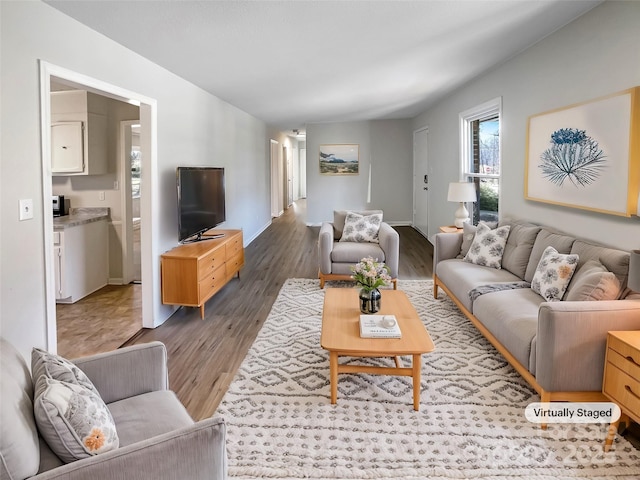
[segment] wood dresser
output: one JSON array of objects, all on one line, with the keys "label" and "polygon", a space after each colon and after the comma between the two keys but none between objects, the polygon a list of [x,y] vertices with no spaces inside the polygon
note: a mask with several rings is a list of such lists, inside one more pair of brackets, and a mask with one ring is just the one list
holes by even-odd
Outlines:
[{"label": "wood dresser", "polygon": [[615,332],[608,332],[603,383],[603,394],[620,407],[622,416],[620,420],[611,424],[605,444],[605,451],[609,450],[620,422],[627,423],[629,418],[640,423],[640,331],[619,331]]},{"label": "wood dresser", "polygon": [[167,304],[196,307],[200,307],[201,318],[204,318],[204,304],[230,280],[240,271],[244,264],[243,234],[241,230],[212,230],[204,238],[211,235],[224,234],[219,238],[209,239],[194,243],[181,245],[165,253],[161,257],[162,303]]}]

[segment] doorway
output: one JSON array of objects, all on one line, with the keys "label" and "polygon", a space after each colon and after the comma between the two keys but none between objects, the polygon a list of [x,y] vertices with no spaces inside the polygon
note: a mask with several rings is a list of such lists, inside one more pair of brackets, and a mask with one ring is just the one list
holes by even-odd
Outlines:
[{"label": "doorway", "polygon": [[427,148],[428,144],[428,128],[424,128],[414,132],[413,137],[414,144],[413,147],[413,170],[414,183],[413,188],[414,192],[413,227],[428,239],[429,234],[428,214],[429,212],[429,177]]},{"label": "doorway", "polygon": [[[138,106],[140,115],[140,149],[142,153],[142,170],[144,177],[144,182],[148,187],[141,191],[141,216],[148,220],[141,227],[141,278],[149,279],[142,284],[142,327],[153,327],[157,309],[160,304],[159,267],[151,260],[159,255],[157,233],[158,225],[153,220],[156,207],[152,201],[153,186],[157,184],[157,172],[152,168],[156,155],[156,116],[157,104],[155,100],[46,62],[40,61],[41,131],[43,211],[50,211],[52,190],[51,153],[51,104],[50,97],[52,80],[99,95]],[[47,350],[53,353],[57,353],[57,323],[55,289],[54,247],[53,238],[53,218],[49,215],[43,215],[45,274],[46,320],[47,328]]]},{"label": "doorway", "polygon": [[141,252],[141,227],[142,219],[140,207],[142,186],[142,153],[140,147],[140,120],[126,120],[120,122],[120,144],[119,148],[120,180],[122,187],[121,203],[123,207],[123,220],[122,243],[123,247],[122,260],[123,284],[128,284],[133,282],[138,284],[142,282]]},{"label": "doorway", "polygon": [[278,218],[284,211],[283,205],[284,203],[283,173],[282,168],[282,164],[280,160],[280,153],[279,144],[276,140],[270,139],[270,152],[271,192],[271,218]]}]

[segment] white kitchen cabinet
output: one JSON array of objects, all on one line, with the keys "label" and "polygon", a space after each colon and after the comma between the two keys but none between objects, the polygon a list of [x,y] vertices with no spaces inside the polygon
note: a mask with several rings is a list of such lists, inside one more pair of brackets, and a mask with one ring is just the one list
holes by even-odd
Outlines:
[{"label": "white kitchen cabinet", "polygon": [[108,122],[106,102],[102,97],[82,90],[51,92],[51,137],[52,159],[52,175],[57,176],[80,175],[94,175],[108,173],[109,169],[107,150]]},{"label": "white kitchen cabinet", "polygon": [[106,219],[66,228],[61,231],[54,232],[54,244],[56,299],[57,303],[73,303],[107,285],[108,281],[108,225]]}]

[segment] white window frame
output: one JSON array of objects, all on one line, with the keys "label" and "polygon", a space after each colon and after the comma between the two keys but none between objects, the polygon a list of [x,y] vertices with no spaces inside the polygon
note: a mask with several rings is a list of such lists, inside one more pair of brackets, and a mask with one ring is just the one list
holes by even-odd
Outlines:
[{"label": "white window frame", "polygon": [[[472,108],[464,111],[459,114],[460,135],[460,176],[459,181],[463,182],[467,182],[469,178],[480,178],[497,179],[499,187],[498,210],[498,217],[502,219],[502,174],[503,170],[502,159],[502,97],[498,97]],[[472,128],[471,123],[478,120],[482,121],[498,116],[499,126],[499,154],[500,174],[483,174],[473,172],[473,147],[471,138]],[[473,213],[473,207],[467,204],[467,209]]]}]

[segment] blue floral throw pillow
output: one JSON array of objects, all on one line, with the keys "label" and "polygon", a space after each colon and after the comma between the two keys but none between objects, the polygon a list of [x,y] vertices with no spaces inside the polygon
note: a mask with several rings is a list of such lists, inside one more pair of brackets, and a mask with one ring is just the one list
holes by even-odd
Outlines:
[{"label": "blue floral throw pillow", "polygon": [[485,224],[481,222],[478,226],[475,236],[469,250],[465,256],[464,261],[479,265],[500,269],[503,255],[510,229],[510,225],[501,226],[493,230]]},{"label": "blue floral throw pillow", "polygon": [[561,254],[554,248],[549,246],[544,250],[531,283],[531,289],[543,297],[549,302],[562,300],[568,285],[574,273],[578,263],[579,258],[577,254]]}]

